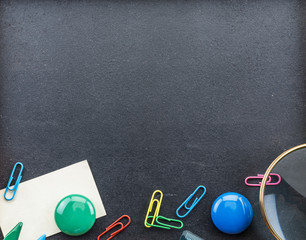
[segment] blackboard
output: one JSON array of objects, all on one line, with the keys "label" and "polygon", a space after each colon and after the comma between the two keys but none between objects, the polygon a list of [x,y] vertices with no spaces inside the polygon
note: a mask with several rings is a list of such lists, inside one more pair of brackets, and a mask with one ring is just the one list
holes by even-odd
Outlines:
[{"label": "blackboard", "polygon": [[[245,187],[244,180],[246,176],[263,173],[272,160],[285,150],[305,142],[306,63],[306,6],[304,1],[245,1],[154,0],[142,1],[105,0],[73,1],[12,1],[4,0],[0,4],[0,187],[4,189],[15,161],[22,161],[25,167],[23,181],[31,179],[85,159],[89,162],[108,215],[98,220],[91,231],[78,239],[95,239],[106,227],[123,214],[129,214],[132,219],[132,225],[115,239],[178,239],[182,232],[178,230],[147,229],[142,225],[152,192],[158,188],[165,193],[160,214],[175,218],[175,210],[188,195],[200,184],[206,185],[207,194],[194,210],[184,220],[185,228],[206,239],[273,239],[263,221],[259,210],[258,189]],[[210,218],[210,207],[218,195],[230,191],[239,192],[249,199],[254,209],[254,219],[250,228],[240,235],[230,236],[219,232],[213,225]],[[47,239],[76,239],[60,234]]]}]

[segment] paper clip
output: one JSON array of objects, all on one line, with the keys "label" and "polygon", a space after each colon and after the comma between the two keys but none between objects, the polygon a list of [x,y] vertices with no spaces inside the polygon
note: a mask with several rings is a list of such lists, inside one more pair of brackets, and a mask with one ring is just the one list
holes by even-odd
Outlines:
[{"label": "paper clip", "polygon": [[[157,216],[156,219],[155,218],[157,224],[149,224],[148,222],[148,225],[152,227],[156,227],[166,229],[168,230],[173,229],[179,229],[183,228],[183,222],[179,220],[175,219],[168,218],[161,216]],[[178,226],[171,225],[164,223],[163,223],[159,220],[164,220],[170,222],[175,222],[181,224]],[[149,216],[148,219],[153,218],[153,216]]]},{"label": "paper clip", "polygon": [[[204,186],[200,185],[201,186],[198,186],[194,192],[180,205],[176,211],[177,216],[181,218],[182,218],[186,217],[203,197],[204,196],[206,192],[206,188]],[[187,205],[192,198],[198,191],[201,187],[202,188],[204,192],[203,193],[199,198],[197,196],[189,208]],[[184,215],[180,215],[179,212],[182,207],[184,207],[187,211]]]},{"label": "paper clip", "polygon": [[[266,185],[278,185],[281,181],[281,176],[279,174],[271,173],[268,178],[268,181],[267,179]],[[257,179],[262,180],[264,176],[264,174],[257,174],[257,176],[250,176],[245,179],[245,184],[248,186],[261,186],[261,182],[257,183],[249,183],[249,180],[253,179]],[[272,180],[271,176],[273,176],[277,177],[278,180],[276,182],[272,182]]]},{"label": "paper clip", "polygon": [[[144,223],[145,227],[150,228],[154,223],[156,218],[159,214],[160,209],[162,200],[163,198],[163,193],[159,190],[157,190],[153,192],[150,202],[149,206],[145,219]],[[151,213],[153,206],[156,201],[156,207],[153,217],[152,215],[152,220],[150,224],[148,224],[148,222],[149,214]],[[160,195],[160,199],[156,199],[155,196],[155,195],[159,193]]]},{"label": "paper clip", "polygon": [[[17,162],[14,166],[13,170],[11,174],[4,194],[4,198],[8,201],[12,200],[15,196],[16,192],[22,177],[21,175],[23,170],[23,164],[19,162]],[[21,168],[17,179],[14,185],[11,188],[11,185],[16,168],[19,164]],[[13,197],[9,198],[6,196],[8,191],[14,191],[12,196]]]},{"label": "paper clip", "polygon": [[[97,240],[99,240],[101,236],[102,236],[112,229],[116,227],[117,226],[121,226],[119,227],[121,228],[116,231],[112,233],[111,234],[109,238],[106,239],[109,240],[111,239],[123,230],[130,225],[131,221],[131,219],[128,215],[124,215],[122,216],[109,226],[107,227],[105,231],[98,236]],[[119,221],[123,219],[123,218],[127,218],[128,220],[128,221],[125,225],[121,222]]]}]

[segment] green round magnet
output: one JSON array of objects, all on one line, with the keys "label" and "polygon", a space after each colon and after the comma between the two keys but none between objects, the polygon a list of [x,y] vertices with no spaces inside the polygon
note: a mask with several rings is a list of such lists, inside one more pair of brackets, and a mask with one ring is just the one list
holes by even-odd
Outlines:
[{"label": "green round magnet", "polygon": [[76,194],[71,195],[67,196],[60,201],[57,206],[55,210],[55,220],[58,227],[62,232],[68,235],[74,236],[78,236],[84,234],[90,230],[94,224],[96,218],[96,214],[94,206],[90,200],[84,196]]}]

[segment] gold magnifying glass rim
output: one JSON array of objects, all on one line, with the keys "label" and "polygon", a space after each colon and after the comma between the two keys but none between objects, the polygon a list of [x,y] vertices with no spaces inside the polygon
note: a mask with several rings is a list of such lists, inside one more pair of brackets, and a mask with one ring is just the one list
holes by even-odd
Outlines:
[{"label": "gold magnifying glass rim", "polygon": [[270,231],[277,240],[284,240],[276,233],[267,217],[265,208],[264,203],[264,195],[266,184],[266,183],[271,172],[276,165],[286,156],[291,153],[295,151],[306,147],[306,144],[301,144],[286,151],[277,157],[270,165],[266,171],[264,175],[260,189],[259,199],[260,205],[261,213],[264,219],[264,221]]}]

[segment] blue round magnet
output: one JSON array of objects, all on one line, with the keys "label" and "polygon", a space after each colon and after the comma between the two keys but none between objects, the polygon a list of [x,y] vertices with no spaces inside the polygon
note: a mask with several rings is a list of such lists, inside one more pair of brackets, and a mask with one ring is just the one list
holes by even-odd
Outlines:
[{"label": "blue round magnet", "polygon": [[237,234],[242,232],[248,228],[252,221],[253,217],[253,210],[251,205],[247,198],[240,194],[233,192],[229,192],[221,195],[216,199],[212,206],[211,211],[211,217],[214,224],[219,230],[225,233],[230,234]]}]

